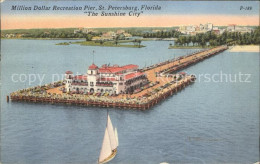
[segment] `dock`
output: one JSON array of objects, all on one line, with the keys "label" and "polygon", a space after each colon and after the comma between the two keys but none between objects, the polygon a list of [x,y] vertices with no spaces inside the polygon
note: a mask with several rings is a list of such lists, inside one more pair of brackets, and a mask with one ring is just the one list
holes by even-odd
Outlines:
[{"label": "dock", "polygon": [[72,94],[64,93],[59,89],[64,86],[63,81],[54,82],[50,84],[24,89],[11,93],[10,96],[11,101],[24,102],[39,103],[62,104],[70,105],[89,106],[95,107],[114,108],[129,109],[146,110],[154,106],[168,97],[178,92],[194,82],[196,78],[194,75],[190,75],[177,72],[201,61],[225,51],[228,47],[224,45],[210,49],[208,49],[162,62],[142,69],[140,70],[146,73],[151,85],[147,88],[142,90],[137,93],[129,94],[121,94],[114,96],[101,96],[78,94]]}]

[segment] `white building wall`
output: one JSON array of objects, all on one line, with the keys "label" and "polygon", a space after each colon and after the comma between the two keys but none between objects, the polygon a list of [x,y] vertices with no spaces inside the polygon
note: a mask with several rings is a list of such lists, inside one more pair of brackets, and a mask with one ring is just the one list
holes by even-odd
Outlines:
[{"label": "white building wall", "polygon": [[[142,82],[146,82],[148,80],[141,79],[132,83],[131,85],[127,86],[126,85],[124,79],[125,74],[118,75],[113,73],[108,73],[100,74],[97,69],[93,70],[89,69],[88,71],[87,69],[87,82],[85,79],[83,83],[88,83],[88,85],[78,85],[74,83],[74,85],[72,85],[72,83],[74,80],[82,83],[81,80],[70,79],[67,77],[65,77],[65,82],[66,80],[65,87],[68,93],[68,91],[72,91],[77,92],[77,91],[86,93],[87,92],[93,91],[94,88],[94,92],[102,92],[100,91],[106,92],[119,94],[126,91],[126,89],[131,87],[132,86],[138,85]],[[109,82],[113,83],[113,86],[97,86],[97,81],[104,82]],[[130,73],[128,72],[133,72],[137,70],[135,67],[134,69],[130,69],[124,72]],[[102,78],[107,78],[107,80],[101,81],[99,80]],[[112,81],[110,80],[110,78],[114,78],[116,80]]]},{"label": "white building wall", "polygon": [[72,81],[73,75],[74,74],[65,74],[65,88],[67,92],[72,91],[70,89]]}]

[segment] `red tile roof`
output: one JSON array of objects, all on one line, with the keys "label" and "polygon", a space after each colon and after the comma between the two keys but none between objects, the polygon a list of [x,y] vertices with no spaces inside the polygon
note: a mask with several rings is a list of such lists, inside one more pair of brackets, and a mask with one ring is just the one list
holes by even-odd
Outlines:
[{"label": "red tile roof", "polygon": [[116,73],[124,71],[130,69],[137,69],[138,67],[137,65],[129,64],[130,65],[120,66],[122,67],[118,66],[106,67],[99,68],[99,72],[102,73]]},{"label": "red tile roof", "polygon": [[102,73],[115,73],[120,72],[124,70],[126,70],[120,67],[107,67],[105,68],[99,68],[99,72]]},{"label": "red tile roof", "polygon": [[94,70],[92,69],[97,69],[99,67],[97,66],[93,63],[93,64],[89,66],[89,69]]},{"label": "red tile roof", "polygon": [[127,80],[140,76],[145,74],[141,72],[135,72],[133,73],[132,73],[125,75],[124,79]]},{"label": "red tile roof", "polygon": [[67,74],[73,74],[73,72],[69,71],[64,72]]},{"label": "red tile roof", "polygon": [[79,76],[75,76],[74,79],[77,80],[87,80],[87,76],[85,75],[77,75]]},{"label": "red tile roof", "polygon": [[133,68],[137,69],[138,67],[138,65],[130,64],[128,65],[122,66],[123,68],[128,69],[135,69]]}]

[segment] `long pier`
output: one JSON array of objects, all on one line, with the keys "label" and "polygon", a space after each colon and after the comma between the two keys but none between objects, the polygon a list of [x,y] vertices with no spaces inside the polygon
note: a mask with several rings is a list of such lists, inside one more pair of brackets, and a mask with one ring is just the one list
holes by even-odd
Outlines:
[{"label": "long pier", "polygon": [[148,67],[141,69],[146,73],[148,78],[150,82],[157,84],[136,94],[129,95],[125,95],[121,94],[117,96],[103,96],[99,97],[91,95],[86,95],[74,94],[74,95],[58,92],[60,93],[51,92],[52,89],[58,90],[58,88],[62,86],[62,82],[58,82],[51,84],[29,88],[17,91],[10,94],[11,101],[20,101],[36,103],[64,104],[71,105],[102,107],[114,108],[131,109],[146,110],[154,106],[163,100],[172,95],[183,89],[187,86],[191,84],[195,81],[196,77],[192,75],[174,74],[175,78],[166,76],[169,72],[175,72],[185,68],[201,61],[207,58],[215,55],[227,49],[227,46],[220,46],[215,48],[209,49],[195,53],[175,59],[170,60]]},{"label": "long pier", "polygon": [[144,110],[148,109],[152,107],[161,101],[183,89],[188,85],[192,83],[195,79],[195,77],[193,76],[188,76],[186,77],[179,82],[181,83],[175,83],[162,90],[159,91],[154,95],[140,99],[141,100],[135,99],[128,100],[121,98],[117,99],[113,98],[111,100],[99,99],[87,99],[83,96],[75,96],[69,97],[71,98],[49,95],[51,96],[24,95],[11,95],[12,102],[13,101],[19,101],[37,103],[63,104],[72,105],[102,107],[116,108],[129,109],[135,109]]}]

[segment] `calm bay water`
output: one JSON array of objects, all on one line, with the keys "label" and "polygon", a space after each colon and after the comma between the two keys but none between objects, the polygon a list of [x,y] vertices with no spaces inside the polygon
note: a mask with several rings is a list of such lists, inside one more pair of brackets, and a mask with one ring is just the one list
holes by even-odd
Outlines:
[{"label": "calm bay water", "polygon": [[[146,163],[157,164],[161,162],[176,163],[252,163],[259,160],[259,53],[233,53],[226,51],[186,69],[185,72],[196,74],[217,74],[221,72],[232,75],[241,73],[251,74],[250,83],[240,82],[203,82],[203,78],[171,97],[147,111],[108,109],[114,126],[118,127],[119,143],[118,154],[110,163]],[[64,164],[71,163],[75,164],[96,163],[98,158],[103,138],[106,121],[106,109],[100,108],[55,105],[6,102],[6,97],[9,93],[29,86],[28,82],[12,82],[12,74],[39,74],[40,78],[44,76],[43,84],[51,82],[52,74],[63,74],[67,69],[75,72],[84,73],[92,62],[92,50],[96,51],[94,61],[97,65],[108,64],[137,64],[141,67],[186,54],[197,50],[179,50],[167,49],[170,42],[166,41],[151,41],[143,42],[147,47],[139,49],[131,48],[93,47],[75,45],[59,46],[54,44],[65,41],[39,40],[2,40],[1,91],[1,161],[5,164],[19,163],[24,164]],[[39,85],[39,79],[30,85]]]}]

